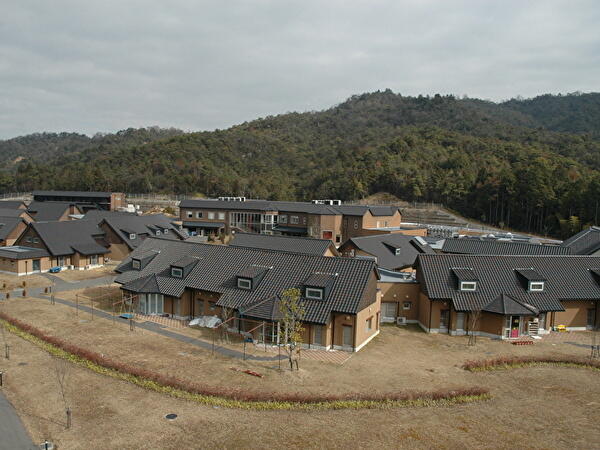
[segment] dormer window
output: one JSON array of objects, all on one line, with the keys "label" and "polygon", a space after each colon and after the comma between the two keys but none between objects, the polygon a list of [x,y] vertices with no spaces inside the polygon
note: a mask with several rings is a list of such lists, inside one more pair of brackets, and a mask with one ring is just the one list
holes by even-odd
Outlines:
[{"label": "dormer window", "polygon": [[252,288],[252,282],[250,279],[244,278],[239,277],[237,280],[237,287],[241,289],[247,290],[251,290]]},{"label": "dormer window", "polygon": [[160,230],[156,230],[156,235],[161,235],[161,231]]},{"label": "dormer window", "polygon": [[178,267],[172,267],[171,270],[171,275],[176,278],[182,278],[183,276],[183,269]]},{"label": "dormer window", "polygon": [[463,291],[476,291],[477,285],[477,283],[473,281],[461,281],[460,284],[460,290]]},{"label": "dormer window", "polygon": [[165,228],[163,231],[164,234],[168,234],[169,231],[170,230]]},{"label": "dormer window", "polygon": [[136,234],[132,233],[130,234],[129,235],[129,239],[131,240],[135,240],[136,238]]},{"label": "dormer window", "polygon": [[141,268],[141,261],[136,259],[132,259],[132,268],[138,270]]},{"label": "dormer window", "polygon": [[530,281],[529,284],[529,291],[532,292],[540,292],[544,290],[544,285],[546,284],[542,281]]},{"label": "dormer window", "polygon": [[394,253],[397,257],[398,256],[401,254],[401,248],[395,248]]},{"label": "dormer window", "polygon": [[320,289],[307,287],[305,291],[305,297],[311,299],[322,300],[323,298],[323,289]]}]

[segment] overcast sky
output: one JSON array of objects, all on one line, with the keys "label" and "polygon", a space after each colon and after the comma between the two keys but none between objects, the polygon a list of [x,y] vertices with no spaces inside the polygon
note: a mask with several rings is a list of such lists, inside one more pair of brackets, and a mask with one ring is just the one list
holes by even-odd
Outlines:
[{"label": "overcast sky", "polygon": [[389,0],[343,1],[227,0],[61,1],[2,0],[0,8],[0,139],[42,131],[110,132],[129,127],[172,126],[188,130],[211,130],[272,114],[323,109],[336,104],[354,94],[388,88],[405,95],[446,93],[498,100],[547,93],[600,91],[600,1],[579,1],[511,1]]}]

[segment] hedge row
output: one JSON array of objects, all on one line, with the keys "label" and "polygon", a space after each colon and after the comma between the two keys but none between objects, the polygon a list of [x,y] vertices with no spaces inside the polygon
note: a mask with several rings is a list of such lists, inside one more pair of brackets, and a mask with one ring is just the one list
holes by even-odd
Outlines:
[{"label": "hedge row", "polygon": [[471,371],[494,370],[533,366],[546,365],[568,366],[575,367],[582,367],[600,370],[600,360],[595,360],[578,357],[531,356],[504,356],[495,358],[483,360],[474,360],[465,362],[462,367],[466,370]]},{"label": "hedge row", "polygon": [[326,394],[259,392],[216,386],[208,386],[141,368],[109,358],[50,335],[31,325],[0,312],[0,319],[10,331],[46,350],[54,356],[60,357],[99,373],[130,382],[148,389],[178,397],[196,401],[201,403],[225,407],[263,409],[305,409],[309,408],[334,409],[381,408],[408,406],[428,406],[463,403],[488,399],[490,395],[487,389],[479,387],[456,389],[440,389],[433,391],[405,391],[389,393],[353,393],[341,395]]}]

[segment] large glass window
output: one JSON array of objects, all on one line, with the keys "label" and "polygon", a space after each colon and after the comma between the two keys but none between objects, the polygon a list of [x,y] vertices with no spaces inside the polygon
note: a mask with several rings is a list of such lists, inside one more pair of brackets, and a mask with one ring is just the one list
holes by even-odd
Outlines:
[{"label": "large glass window", "polygon": [[270,214],[264,214],[240,212],[229,212],[229,223],[231,227],[235,227],[248,232],[261,233],[272,231],[273,226],[277,224],[277,216]]},{"label": "large glass window", "polygon": [[140,300],[140,313],[145,314],[164,314],[164,298],[162,294],[140,294],[139,298]]}]

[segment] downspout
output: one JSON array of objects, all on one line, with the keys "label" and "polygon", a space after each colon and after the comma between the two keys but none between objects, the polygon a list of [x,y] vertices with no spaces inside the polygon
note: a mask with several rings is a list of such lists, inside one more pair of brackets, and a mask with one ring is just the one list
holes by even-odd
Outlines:
[{"label": "downspout", "polygon": [[429,331],[427,332],[431,333],[431,327],[432,309],[432,304],[433,302],[430,298],[429,302],[430,301],[429,319]]},{"label": "downspout", "polygon": [[452,304],[450,304],[449,312],[448,323],[448,335],[451,335],[452,316]]},{"label": "downspout", "polygon": [[334,350],[334,346],[335,326],[335,315],[332,315],[331,325],[332,323],[331,332],[331,349]]},{"label": "downspout", "polygon": [[353,321],[354,325],[353,330],[353,352],[357,351],[356,350],[356,339],[358,330],[357,327],[357,317],[358,316],[354,315],[354,319]]}]

